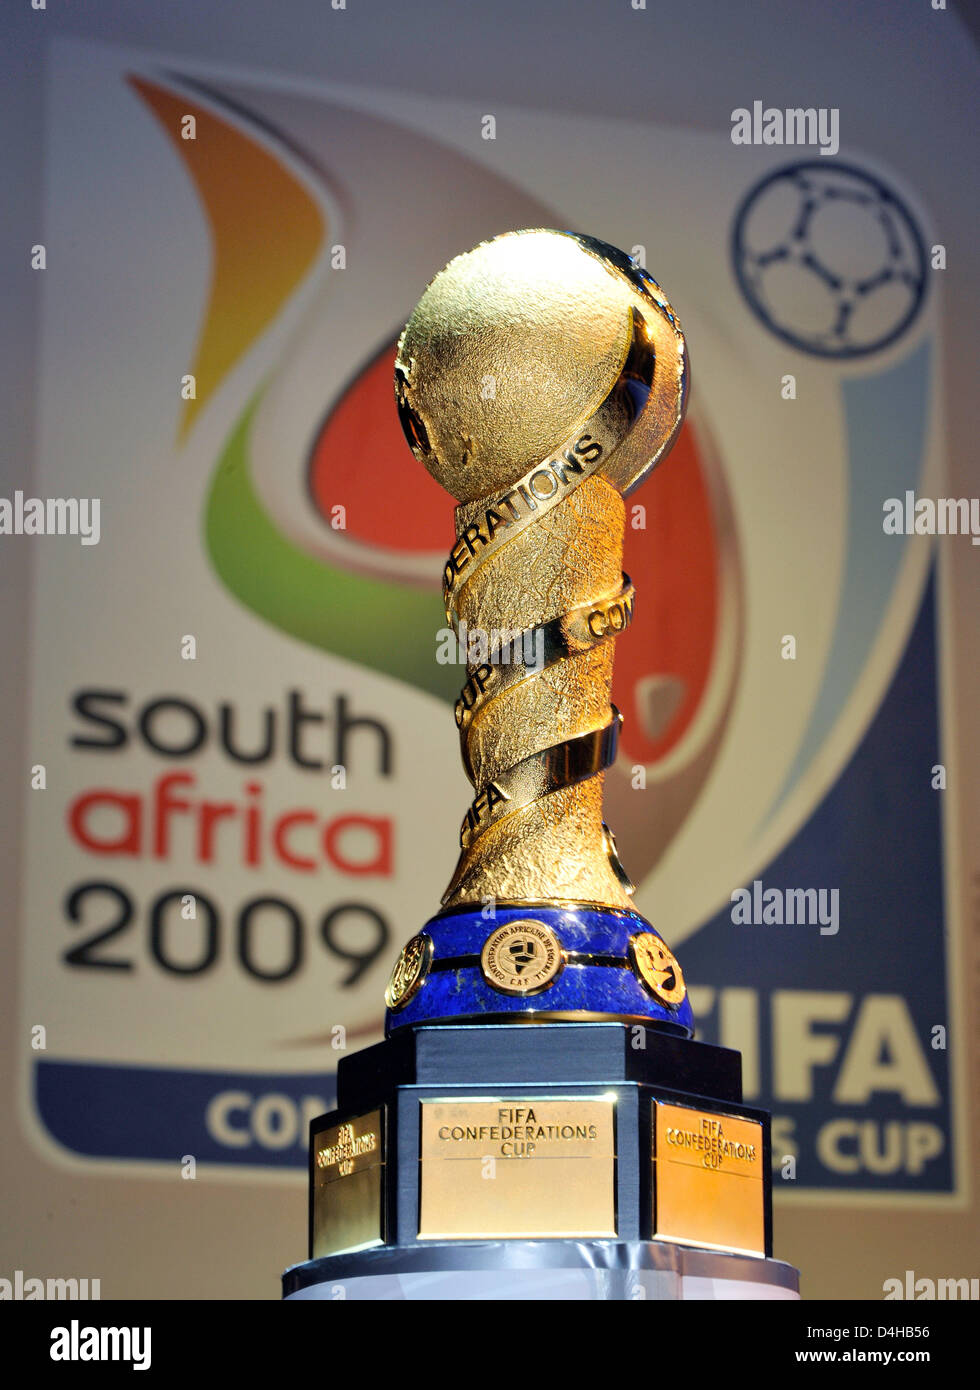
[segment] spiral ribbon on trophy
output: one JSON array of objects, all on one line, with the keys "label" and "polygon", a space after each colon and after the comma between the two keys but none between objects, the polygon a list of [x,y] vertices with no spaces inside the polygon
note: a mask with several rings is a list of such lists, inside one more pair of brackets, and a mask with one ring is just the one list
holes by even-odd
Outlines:
[{"label": "spiral ribbon on trophy", "polygon": [[[510,489],[456,507],[456,542],[444,568],[443,589],[447,618],[461,640],[474,615],[485,646],[478,660],[467,660],[467,679],[455,707],[464,767],[477,792],[460,830],[461,858],[443,901],[453,900],[471,869],[475,846],[492,830],[506,834],[510,817],[541,804],[545,798],[599,777],[615,761],[621,714],[608,700],[612,661],[604,662],[600,682],[607,718],[596,728],[595,711],[582,696],[587,683],[566,679],[569,666],[625,629],[633,617],[634,589],[625,573],[614,589],[605,584],[596,594],[589,549],[580,542],[581,518],[575,515],[557,542],[572,554],[564,572],[575,577],[577,601],[549,618],[550,592],[535,594],[533,557],[522,542],[530,532],[557,529],[559,509],[580,504],[598,528],[607,558],[621,556],[622,505],[618,490],[602,475],[604,465],[627,437],[654,383],[655,352],[642,314],[630,308],[621,367],[612,389],[554,453],[530,468]],[[532,747],[520,757],[508,756],[509,747],[521,752],[516,716],[495,718],[497,705],[529,682],[546,682],[568,692],[560,724],[580,730],[540,748],[541,726],[522,726]],[[492,643],[484,626],[486,613],[510,611],[507,604],[495,603],[495,587],[504,571],[520,576],[525,609],[537,607],[536,621],[517,629],[492,630]],[[619,864],[611,835],[603,823],[603,849],[620,888],[628,894],[633,888]]]}]

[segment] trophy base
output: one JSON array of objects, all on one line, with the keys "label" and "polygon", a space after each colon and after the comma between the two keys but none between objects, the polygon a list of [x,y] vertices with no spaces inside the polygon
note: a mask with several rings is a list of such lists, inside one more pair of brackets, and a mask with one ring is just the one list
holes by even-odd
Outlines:
[{"label": "trophy base", "polygon": [[620,1022],[552,1023],[471,1023],[400,1029],[391,1039],[342,1060],[338,1069],[338,1109],[311,1122],[308,1263],[289,1272],[294,1287],[300,1270],[312,1270],[310,1285],[332,1280],[473,1269],[475,1289],[495,1269],[620,1269],[689,1278],[745,1280],[742,1275],[705,1272],[750,1269],[767,1285],[772,1264],[770,1120],[767,1112],[741,1104],[741,1057],[734,1051],[666,1034],[655,1026]]},{"label": "trophy base", "polygon": [[421,1248],[381,1249],[313,1260],[289,1268],[283,1275],[283,1298],[291,1301],[319,1299],[466,1301],[554,1301],[795,1300],[799,1298],[799,1271],[779,1260],[751,1258],[656,1241],[617,1242],[552,1240],[481,1243],[443,1242]]}]

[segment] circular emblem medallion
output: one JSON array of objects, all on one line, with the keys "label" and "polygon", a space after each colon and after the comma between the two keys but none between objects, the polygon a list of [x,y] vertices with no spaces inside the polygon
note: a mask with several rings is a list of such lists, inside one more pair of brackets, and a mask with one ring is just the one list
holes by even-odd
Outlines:
[{"label": "circular emblem medallion", "polygon": [[522,919],[507,923],[493,931],[484,944],[481,955],[481,970],[488,984],[503,993],[519,996],[533,995],[549,987],[565,965],[565,954],[557,935],[544,923],[531,919]]},{"label": "circular emblem medallion", "polygon": [[415,936],[405,945],[395,964],[385,991],[385,1003],[390,1010],[397,1010],[404,1006],[418,991],[426,978],[432,956],[433,946],[431,938],[423,933]]},{"label": "circular emblem medallion", "polygon": [[680,1005],[686,997],[686,986],[681,969],[676,959],[661,939],[652,932],[639,932],[632,936],[629,943],[629,952],[632,968],[645,987],[662,1003],[674,1007]]}]

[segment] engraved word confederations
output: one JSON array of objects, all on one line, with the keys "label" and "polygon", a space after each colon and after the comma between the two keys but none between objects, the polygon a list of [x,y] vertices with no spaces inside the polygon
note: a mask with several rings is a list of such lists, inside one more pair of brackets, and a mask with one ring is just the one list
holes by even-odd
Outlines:
[{"label": "engraved word confederations", "polygon": [[340,1176],[348,1176],[353,1170],[353,1161],[364,1154],[372,1152],[376,1149],[378,1136],[372,1131],[355,1137],[352,1125],[347,1124],[340,1126],[336,1143],[317,1150],[316,1159],[317,1167],[323,1169],[337,1163]]},{"label": "engraved word confederations", "polygon": [[707,1168],[720,1169],[724,1159],[734,1159],[749,1163],[755,1162],[757,1150],[755,1144],[733,1141],[725,1138],[720,1121],[702,1117],[700,1132],[670,1127],[666,1129],[665,1137],[668,1144],[683,1149],[702,1151],[702,1165]]},{"label": "engraved word confederations", "polygon": [[484,515],[485,534],[476,523],[467,526],[460,535],[445,567],[444,578],[444,592],[451,593],[456,581],[477,554],[476,545],[491,546],[498,530],[505,530],[537,511],[539,503],[552,502],[575,487],[580,479],[574,475],[570,481],[567,474],[582,475],[585,464],[595,462],[602,453],[602,445],[586,433],[559,458],[548,459],[528,477],[526,484],[522,481],[487,506]]},{"label": "engraved word confederations", "polygon": [[593,1124],[582,1125],[570,1124],[539,1124],[532,1108],[501,1108],[498,1112],[498,1125],[444,1125],[437,1131],[442,1141],[500,1142],[500,1154],[505,1157],[533,1157],[537,1143],[543,1141],[596,1141],[598,1137],[597,1126]]}]

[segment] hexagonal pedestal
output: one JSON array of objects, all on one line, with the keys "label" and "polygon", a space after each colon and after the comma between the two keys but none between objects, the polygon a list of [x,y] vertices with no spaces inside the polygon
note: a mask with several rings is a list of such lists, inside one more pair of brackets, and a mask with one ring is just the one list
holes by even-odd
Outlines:
[{"label": "hexagonal pedestal", "polygon": [[401,1030],[387,1041],[341,1061],[338,1074],[338,1109],[311,1123],[309,1260],[284,1275],[286,1297],[336,1297],[336,1285],[356,1297],[658,1297],[794,1297],[797,1273],[771,1256],[771,1182],[768,1114],[741,1104],[741,1058],[734,1052],[627,1023],[448,1024]]}]

